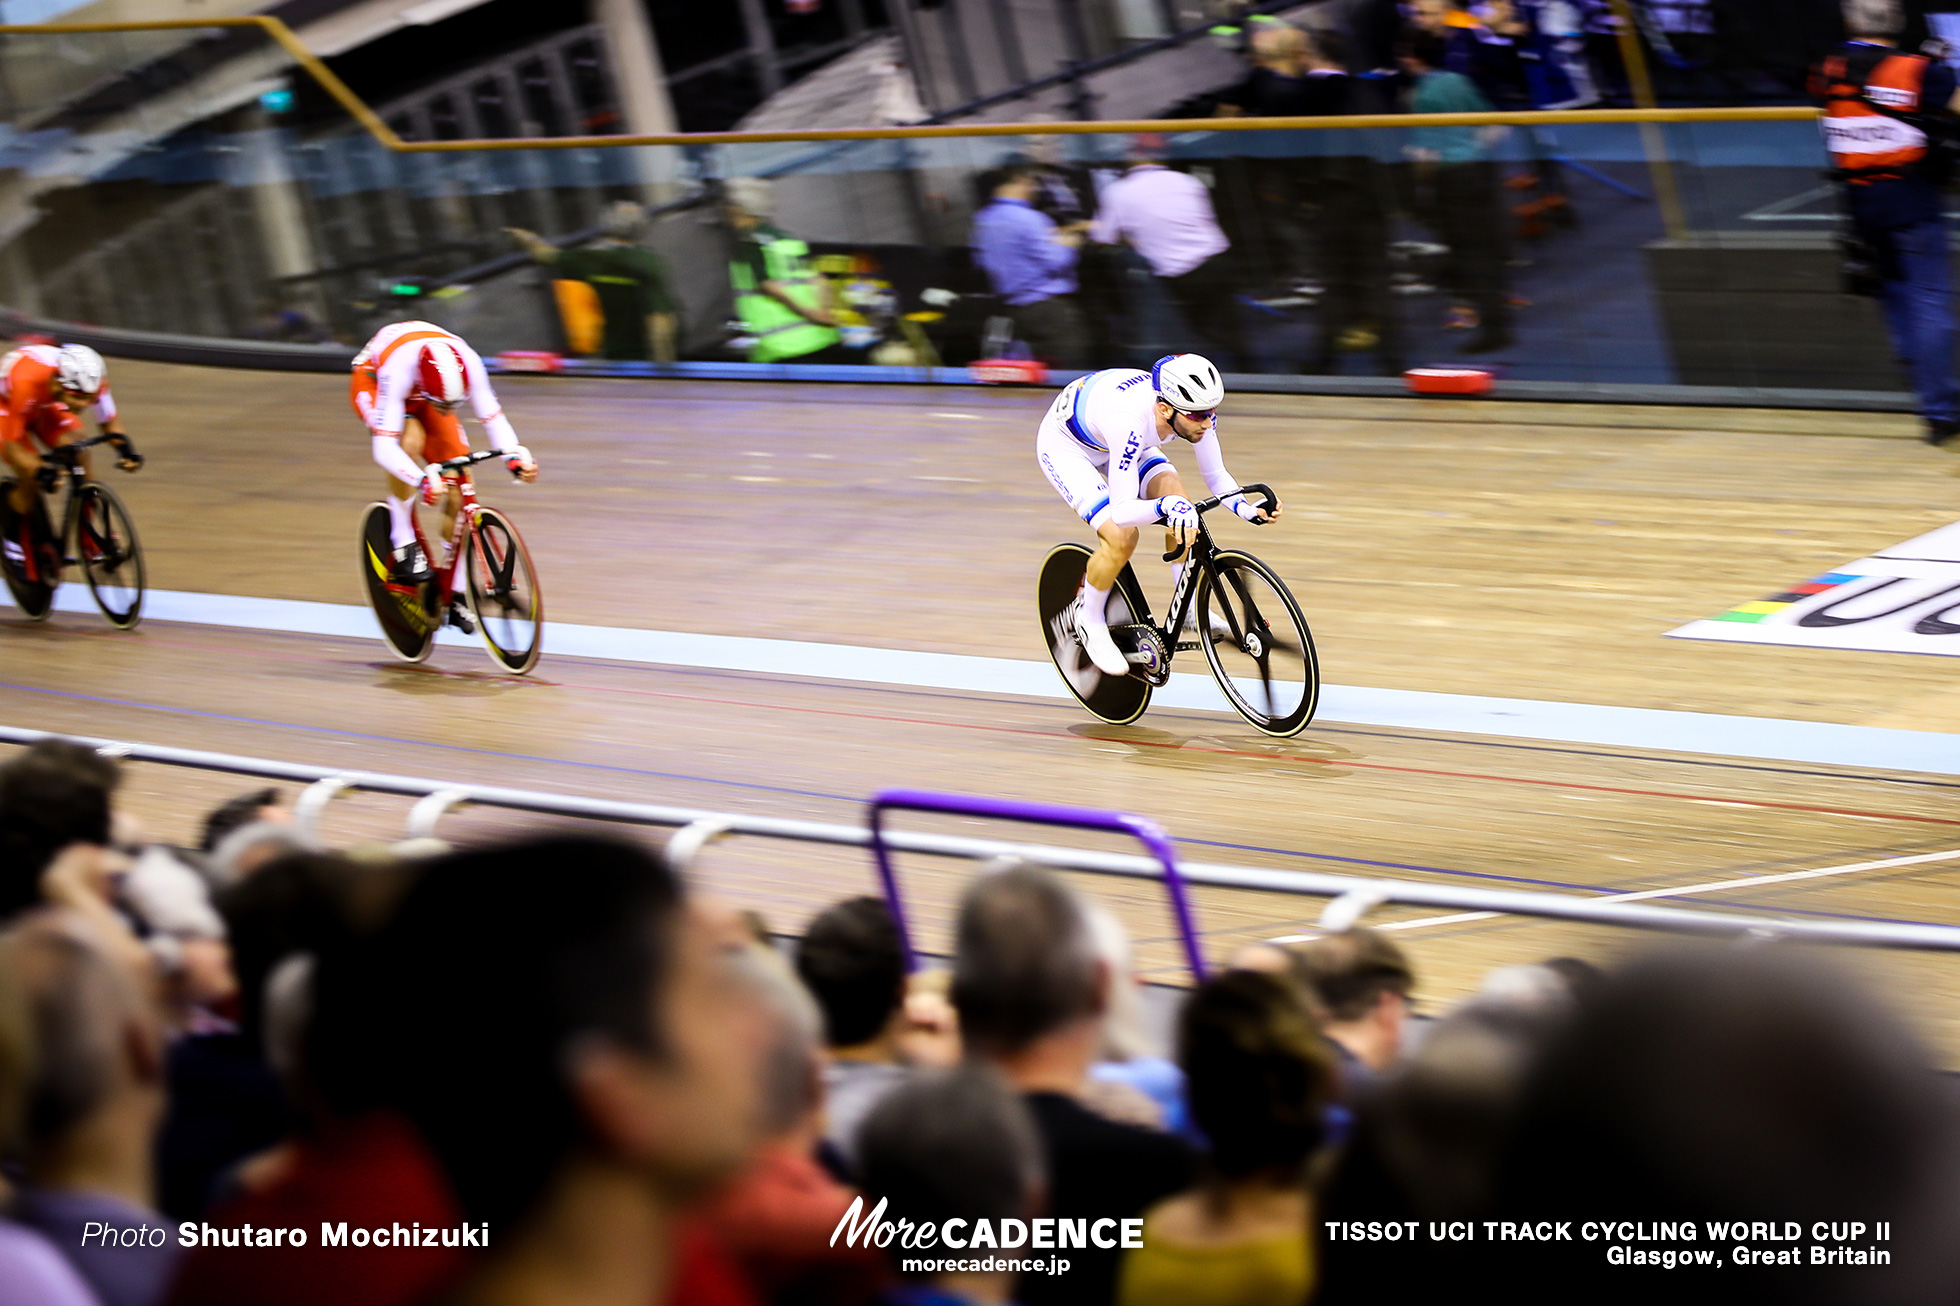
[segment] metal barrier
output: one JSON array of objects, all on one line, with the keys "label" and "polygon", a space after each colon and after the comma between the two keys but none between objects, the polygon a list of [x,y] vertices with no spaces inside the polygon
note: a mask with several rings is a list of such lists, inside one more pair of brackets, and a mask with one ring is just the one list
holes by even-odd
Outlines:
[{"label": "metal barrier", "polygon": [[[1324,929],[1345,928],[1377,905],[1392,904],[1451,908],[1677,934],[1960,953],[1960,927],[1884,922],[1821,922],[1614,902],[1540,891],[1507,890],[1207,863],[1179,863],[1175,871],[1185,884],[1332,899],[1321,918]],[[464,804],[676,830],[667,859],[683,872],[704,843],[727,834],[871,849],[875,838],[869,827],[606,800],[310,765],[196,750],[0,726],[0,742],[25,745],[49,738],[71,738],[123,759],[308,783],[298,808],[304,830],[335,794],[357,790],[419,798],[409,817],[408,834],[430,836],[442,813]],[[917,832],[883,832],[883,845],[894,850],[980,861],[1011,857],[1066,871],[1164,880],[1164,864],[1157,857]],[[1125,817],[1103,814],[1116,829]]]},{"label": "metal barrier", "polygon": [[1133,815],[1020,801],[904,790],[886,790],[873,797],[869,810],[871,845],[889,909],[897,927],[909,968],[916,968],[916,955],[884,828],[884,814],[891,810],[927,811],[1127,834],[1143,843],[1156,859],[1192,977],[1202,980],[1205,970],[1200,939],[1172,843],[1157,822]]}]

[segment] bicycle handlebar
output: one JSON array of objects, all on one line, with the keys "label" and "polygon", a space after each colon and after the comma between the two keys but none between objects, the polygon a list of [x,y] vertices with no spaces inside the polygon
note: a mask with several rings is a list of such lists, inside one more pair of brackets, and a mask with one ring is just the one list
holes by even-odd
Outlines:
[{"label": "bicycle handlebar", "polygon": [[[436,465],[445,471],[460,470],[474,464],[509,455],[501,451],[485,450],[473,452],[467,455],[443,461]],[[519,476],[517,472],[513,470],[512,476]]]},{"label": "bicycle handlebar", "polygon": [[46,460],[66,467],[75,467],[81,451],[98,445],[109,444],[115,447],[121,456],[118,462],[128,462],[136,465],[125,470],[134,471],[141,467],[145,460],[125,434],[105,432],[92,438],[64,443],[48,451]]},{"label": "bicycle handlebar", "polygon": [[[1249,483],[1223,495],[1212,496],[1194,503],[1195,510],[1201,515],[1219,507],[1225,498],[1233,494],[1257,494],[1263,497],[1264,503],[1258,505],[1261,511],[1270,513],[1280,502],[1271,487],[1263,483]],[[1162,554],[1162,560],[1167,563],[1174,563],[1184,556],[1189,546],[1180,544],[1175,550]]]}]

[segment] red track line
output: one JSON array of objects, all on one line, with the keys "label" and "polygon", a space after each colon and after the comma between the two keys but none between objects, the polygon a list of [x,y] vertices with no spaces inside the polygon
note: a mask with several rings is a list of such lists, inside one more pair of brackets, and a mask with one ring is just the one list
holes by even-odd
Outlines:
[{"label": "red track line", "polygon": [[[1374,771],[1493,782],[1704,803],[1721,803],[1755,808],[1960,827],[1960,819],[1901,814],[1737,798],[1717,798],[1667,791],[1346,760],[1304,757],[1251,750],[1132,739],[1110,739],[1134,747],[1252,758],[1267,762],[1290,762]],[[793,705],[772,704],[653,690],[581,684],[579,690],[767,710],[1048,738],[1058,737],[1056,731]],[[153,642],[182,647],[258,653],[229,646],[159,640]],[[266,651],[262,655],[289,659],[338,662],[345,659]],[[430,668],[427,674],[448,674]]]}]

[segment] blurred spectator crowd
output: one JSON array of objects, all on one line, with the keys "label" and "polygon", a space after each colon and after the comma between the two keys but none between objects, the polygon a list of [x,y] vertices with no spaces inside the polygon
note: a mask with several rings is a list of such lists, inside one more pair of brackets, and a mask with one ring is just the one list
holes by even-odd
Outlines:
[{"label": "blurred spectator crowd", "polygon": [[[1604,969],[1569,957],[1493,971],[1474,995],[1441,1013],[1417,1014],[1418,976],[1390,933],[1362,928],[1246,948],[1154,1020],[1122,925],[1053,872],[1017,862],[987,866],[964,889],[948,965],[909,972],[900,932],[879,898],[838,901],[787,941],[685,884],[641,845],[564,829],[459,851],[433,843],[330,852],[297,835],[278,791],[246,792],[208,815],[195,850],[151,842],[117,809],[118,765],[81,744],[53,740],[16,753],[0,767],[0,1292],[9,1306],[498,1303],[1236,1306],[1438,1301],[1468,1290],[1519,1300],[1650,1301],[1657,1279],[1607,1264],[1598,1243],[1375,1242],[1335,1232],[1390,1221],[1889,1220],[1891,1266],[1740,1270],[1666,1279],[1669,1298],[1731,1302],[1947,1302],[1960,1284],[1954,1091],[1901,1026],[1839,968],[1771,946],[1638,951]],[[968,1231],[959,1252],[838,1232],[874,1223]]]}]

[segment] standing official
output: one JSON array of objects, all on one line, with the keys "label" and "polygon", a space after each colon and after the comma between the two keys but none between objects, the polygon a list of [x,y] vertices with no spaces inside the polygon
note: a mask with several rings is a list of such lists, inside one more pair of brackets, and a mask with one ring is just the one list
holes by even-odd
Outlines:
[{"label": "standing official", "polygon": [[1026,342],[1035,357],[1057,368],[1073,370],[1083,367],[1083,328],[1075,302],[1077,250],[1082,240],[1079,231],[1064,231],[1031,204],[1037,188],[1037,169],[1026,160],[1008,164],[994,186],[992,201],[975,216],[972,234],[974,256],[1012,316],[1018,338]]},{"label": "standing official", "polygon": [[1229,368],[1248,366],[1228,258],[1230,242],[1218,224],[1208,188],[1197,178],[1162,166],[1162,137],[1139,136],[1133,141],[1130,169],[1102,192],[1100,212],[1089,230],[1092,240],[1110,245],[1124,240],[1136,250],[1213,357]]},{"label": "standing official", "polygon": [[1905,18],[1900,0],[1845,0],[1843,11],[1849,42],[1818,65],[1811,87],[1824,102],[1823,132],[1836,170],[1855,252],[1871,271],[1894,349],[1917,394],[1927,442],[1942,445],[1960,431],[1960,391],[1955,382],[1953,285],[1942,197],[1946,168],[1936,140],[1960,112],[1955,75],[1942,61],[1895,49]]}]

